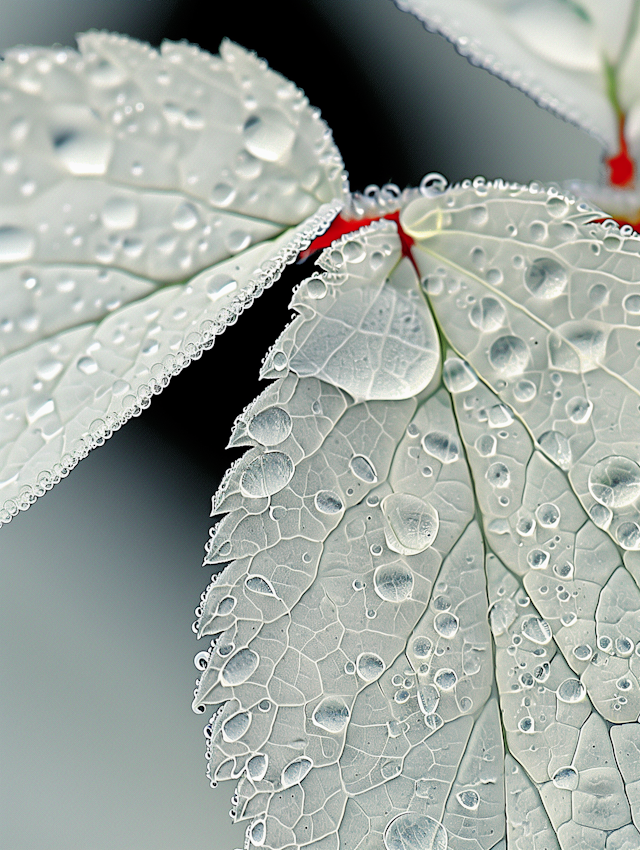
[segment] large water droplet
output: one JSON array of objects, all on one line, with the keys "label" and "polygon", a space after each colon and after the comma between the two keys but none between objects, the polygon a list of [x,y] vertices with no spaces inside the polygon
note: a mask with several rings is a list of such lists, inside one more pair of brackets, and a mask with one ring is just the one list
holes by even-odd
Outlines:
[{"label": "large water droplet", "polygon": [[296,759],[286,766],[282,772],[282,784],[284,789],[300,783],[307,775],[313,766],[313,762],[307,757],[302,756]]},{"label": "large water droplet", "polygon": [[583,424],[590,418],[593,408],[593,404],[585,398],[581,396],[575,396],[568,401],[565,408],[568,416],[571,421],[577,424]]},{"label": "large water droplet", "polygon": [[462,807],[470,811],[475,811],[479,808],[480,799],[479,794],[474,790],[465,790],[457,793],[456,798]]},{"label": "large water droplet", "polygon": [[434,684],[442,691],[447,692],[453,689],[457,682],[457,674],[453,669],[447,668],[442,668],[434,675]]},{"label": "large water droplet", "polygon": [[543,433],[538,439],[538,443],[540,447],[550,459],[556,463],[561,469],[567,470],[571,467],[572,461],[572,457],[571,448],[568,439],[561,433],[555,430],[551,430]]},{"label": "large water droplet", "polygon": [[623,507],[632,504],[640,495],[640,466],[629,458],[622,456],[610,456],[595,464],[589,473],[588,482],[589,491],[595,500],[602,505],[612,509]]},{"label": "large water droplet", "polygon": [[312,718],[315,725],[330,733],[336,734],[341,732],[344,728],[349,720],[350,714],[348,707],[342,699],[335,697],[327,697],[318,706],[314,712]]},{"label": "large water droplet", "polygon": [[429,504],[418,497],[407,494],[397,494],[393,493],[384,498],[381,504],[385,521],[384,529],[387,546],[393,551],[405,555],[411,555],[424,551],[434,543],[439,529],[439,519],[437,511]]},{"label": "large water droplet", "polygon": [[553,775],[552,779],[553,783],[556,787],[564,790],[573,791],[577,790],[579,779],[578,772],[571,766],[559,768]]},{"label": "large water droplet", "polygon": [[245,581],[245,585],[249,590],[262,595],[276,596],[273,586],[265,577],[258,575],[249,575]]},{"label": "large water droplet", "polygon": [[424,448],[426,452],[444,464],[449,464],[458,460],[460,453],[460,449],[457,440],[448,434],[436,431],[433,431],[424,436],[422,442]]},{"label": "large water droplet", "polygon": [[395,564],[390,564],[378,568],[375,573],[374,578],[374,588],[377,594],[385,601],[400,602],[409,597],[413,589],[414,581],[412,573],[408,568]]},{"label": "large water droplet", "polygon": [[278,492],[288,484],[294,473],[294,466],[289,456],[281,452],[274,451],[264,453],[249,463],[242,475],[240,484],[243,495],[255,498],[270,496]]},{"label": "large water droplet", "polygon": [[110,138],[97,135],[87,131],[78,130],[62,131],[53,137],[53,147],[58,158],[66,167],[71,174],[78,176],[97,176],[104,175],[107,171],[113,148],[113,143]]},{"label": "large water droplet", "polygon": [[245,648],[238,652],[227,661],[222,670],[220,676],[221,681],[224,686],[231,687],[239,685],[247,681],[257,668],[259,664],[259,655],[251,649]]},{"label": "large water droplet", "polygon": [[314,499],[317,510],[324,514],[331,515],[339,513],[343,510],[344,506],[342,501],[338,494],[333,491],[323,490],[317,493]]},{"label": "large water droplet", "polygon": [[270,162],[275,162],[285,157],[293,146],[297,134],[283,113],[273,109],[266,108],[249,117],[244,125],[243,131],[245,147],[251,154],[259,159]]},{"label": "large water droplet", "polygon": [[432,715],[437,709],[440,699],[440,693],[434,685],[429,684],[419,688],[417,696],[419,708],[425,716]]},{"label": "large water droplet", "polygon": [[448,611],[439,613],[435,618],[434,623],[434,628],[439,635],[447,639],[453,638],[457,633],[459,626],[459,618],[454,614]]},{"label": "large water droplet", "polygon": [[360,654],[356,660],[356,667],[358,675],[366,682],[370,682],[378,678],[384,672],[385,666],[383,659],[375,653],[365,653]]},{"label": "large water droplet", "polygon": [[138,207],[133,199],[121,196],[116,196],[109,199],[102,208],[101,217],[101,221],[106,228],[113,230],[124,230],[134,228],[137,222],[139,213]]},{"label": "large water droplet", "polygon": [[79,359],[77,363],[77,367],[79,371],[86,375],[90,375],[95,374],[98,370],[98,365],[92,357],[84,356]]},{"label": "large water droplet", "polygon": [[224,722],[222,726],[222,734],[225,741],[230,743],[239,740],[247,731],[251,724],[252,717],[251,712],[244,711],[234,715]]},{"label": "large water droplet", "polygon": [[361,480],[367,483],[375,483],[377,480],[377,473],[374,466],[367,457],[360,455],[356,455],[351,458],[349,465],[353,474]]},{"label": "large water droplet", "polygon": [[552,640],[552,633],[551,628],[546,621],[534,616],[524,619],[521,628],[522,634],[533,642],[539,645],[546,645]]},{"label": "large water droplet", "polygon": [[250,841],[254,846],[263,846],[266,836],[266,826],[264,820],[257,820],[251,825],[249,833]]},{"label": "large water droplet", "polygon": [[565,269],[556,261],[546,256],[535,260],[526,268],[524,279],[526,288],[537,298],[548,300],[558,297],[565,289],[568,279]]},{"label": "large water droplet", "polygon": [[566,703],[575,703],[580,701],[586,697],[586,688],[579,679],[573,678],[569,678],[562,682],[557,689],[557,696],[560,701]]},{"label": "large water droplet", "polygon": [[208,297],[214,302],[235,292],[238,287],[237,281],[225,273],[216,274],[207,282],[206,291]]},{"label": "large water droplet", "polygon": [[256,441],[265,446],[278,445],[290,436],[292,429],[292,421],[288,412],[282,408],[274,406],[261,411],[252,418],[248,426],[248,432]]},{"label": "large water droplet", "polygon": [[501,462],[495,462],[486,469],[485,477],[492,487],[499,489],[503,489],[508,488],[511,482],[511,475],[507,466]]},{"label": "large water droplet", "polygon": [[456,357],[448,357],[443,367],[443,380],[447,389],[452,393],[456,393],[468,391],[474,388],[478,382],[476,376],[466,362]]},{"label": "large water droplet", "polygon": [[525,342],[519,337],[511,335],[505,335],[494,341],[490,348],[488,357],[491,365],[497,372],[506,377],[513,377],[523,373],[529,363],[529,350]]},{"label": "large water droplet", "polygon": [[193,229],[199,221],[199,217],[197,209],[191,202],[183,202],[175,209],[172,219],[172,223],[174,228],[180,231],[187,231]]},{"label": "large water droplet", "polygon": [[479,303],[473,306],[469,314],[469,320],[471,324],[483,333],[490,333],[495,331],[502,327],[506,318],[506,310],[500,301],[493,297],[489,296],[482,298]]},{"label": "large water droplet", "polygon": [[386,850],[447,850],[448,844],[448,838],[447,833],[443,825],[430,816],[406,812],[392,819],[386,826],[383,838]]},{"label": "large water droplet", "polygon": [[261,781],[266,773],[268,765],[268,756],[265,754],[257,754],[248,761],[247,766],[247,774],[250,779],[255,782],[257,781]]},{"label": "large water droplet", "polygon": [[481,457],[490,457],[496,455],[497,445],[497,440],[493,435],[485,434],[480,436],[476,439],[475,446],[476,450]]},{"label": "large water droplet", "polygon": [[32,256],[35,249],[35,237],[29,232],[21,228],[10,226],[0,226],[0,263],[10,263],[23,261],[28,259]]}]

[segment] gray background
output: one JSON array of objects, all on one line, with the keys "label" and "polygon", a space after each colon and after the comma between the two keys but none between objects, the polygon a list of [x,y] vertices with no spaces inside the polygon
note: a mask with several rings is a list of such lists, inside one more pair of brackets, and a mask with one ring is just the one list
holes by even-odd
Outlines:
[{"label": "gray background", "polygon": [[[209,499],[226,462],[218,432],[202,430],[200,403],[215,399],[226,432],[240,403],[232,393],[230,379],[251,397],[263,350],[249,349],[242,322],[228,333],[230,350],[239,356],[238,372],[218,371],[215,348],[196,376],[207,385],[188,389],[193,408],[169,419],[158,401],[84,461],[47,496],[0,531],[1,601],[1,730],[0,847],[11,850],[230,850],[242,844],[244,826],[230,827],[227,815],[232,783],[211,791],[204,776],[202,721],[189,707],[196,672],[191,661],[198,648],[190,628],[196,603],[209,575],[199,567],[209,525]],[[300,0],[254,5],[272,9],[272,31],[260,24],[261,44],[251,43],[252,4],[240,4],[245,21],[229,19],[230,36],[263,54],[276,69],[287,72],[290,55],[282,34],[282,17],[306,10],[317,25],[299,29],[296,39],[311,57],[295,81],[313,90],[313,102],[330,119],[356,188],[387,180],[416,182],[426,171],[441,170],[454,180],[481,174],[520,180],[596,179],[599,167],[599,146],[575,129],[539,110],[521,94],[470,66],[446,44],[384,0]],[[158,0],[0,0],[0,51],[16,43],[73,44],[73,33],[92,27],[110,28],[158,43],[176,10],[196,16],[196,5]],[[360,94],[364,79],[369,87],[366,110]],[[269,335],[275,339],[282,321],[275,319]],[[199,432],[208,438],[204,447],[192,436]]]}]

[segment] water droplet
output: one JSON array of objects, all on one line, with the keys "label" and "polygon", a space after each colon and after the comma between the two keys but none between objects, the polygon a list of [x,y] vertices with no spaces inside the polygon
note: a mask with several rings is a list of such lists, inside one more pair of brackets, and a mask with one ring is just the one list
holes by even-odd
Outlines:
[{"label": "water droplet", "polygon": [[273,354],[272,362],[273,368],[277,371],[283,371],[288,365],[288,359],[286,355],[282,351],[278,351]]},{"label": "water droplet", "polygon": [[282,772],[282,784],[285,789],[302,782],[313,766],[312,760],[304,756],[296,759],[286,766]]},{"label": "water droplet", "polygon": [[563,434],[554,430],[550,430],[543,433],[538,439],[538,443],[540,447],[550,459],[556,463],[561,469],[566,470],[570,469],[572,462],[572,455],[569,442]]},{"label": "water droplet", "polygon": [[342,252],[344,259],[351,263],[357,264],[363,261],[366,256],[366,252],[361,242],[356,240],[351,240],[346,242],[342,246]]},{"label": "water droplet", "polygon": [[281,490],[289,483],[294,473],[294,466],[289,456],[281,452],[274,451],[265,453],[255,458],[248,464],[241,477],[240,486],[244,496],[259,498],[273,495]]},{"label": "water droplet", "polygon": [[255,846],[263,846],[266,836],[266,828],[264,820],[258,820],[253,822],[250,828],[250,841]]},{"label": "water droplet", "polygon": [[275,592],[272,585],[265,577],[257,575],[251,575],[246,578],[245,583],[246,588],[258,594],[265,595],[276,596]]},{"label": "water droplet", "polygon": [[217,608],[216,615],[221,617],[228,616],[234,609],[236,605],[236,599],[231,596],[227,596],[222,599],[219,604]]},{"label": "water droplet", "polygon": [[86,375],[90,375],[95,374],[98,370],[98,365],[94,359],[88,356],[84,356],[79,359],[77,363],[77,367],[79,371]]},{"label": "water droplet", "polygon": [[479,808],[480,799],[479,794],[474,790],[465,790],[457,793],[456,797],[461,806],[466,809],[471,811],[475,811]]},{"label": "water droplet", "polygon": [[239,685],[247,681],[257,668],[260,660],[258,654],[250,649],[246,648],[241,650],[227,660],[221,672],[220,677],[221,682],[224,686],[231,687]]},{"label": "water droplet", "polygon": [[407,494],[397,494],[393,493],[385,497],[381,503],[385,522],[384,529],[387,546],[393,551],[405,555],[411,555],[424,551],[434,543],[439,529],[439,519],[437,511],[429,504],[418,497]]},{"label": "water droplet", "polygon": [[220,207],[228,207],[235,200],[236,194],[234,187],[227,183],[222,182],[215,185],[212,190],[210,198],[212,205]]},{"label": "water droplet", "polygon": [[418,704],[420,709],[425,716],[428,716],[434,713],[437,709],[440,699],[440,693],[434,685],[429,684],[418,689]]},{"label": "water droplet", "polygon": [[252,717],[251,712],[243,711],[234,715],[224,722],[222,726],[222,735],[224,740],[229,743],[239,740],[248,730],[251,724]]},{"label": "water droplet", "polygon": [[532,569],[538,570],[542,570],[546,568],[550,559],[550,554],[540,549],[532,549],[527,556],[527,562]]},{"label": "water droplet", "polygon": [[248,434],[263,446],[270,446],[279,444],[290,436],[292,429],[292,421],[288,412],[282,408],[274,406],[261,411],[252,417],[248,425]]},{"label": "water droplet", "polygon": [[284,113],[274,109],[266,108],[249,117],[243,126],[243,133],[245,146],[248,152],[262,161],[275,162],[284,158],[289,152],[293,146],[296,136],[294,128],[289,124]]},{"label": "water droplet", "polygon": [[485,477],[492,487],[502,489],[509,487],[511,480],[511,475],[507,466],[501,462],[495,462],[486,469]]},{"label": "water droplet", "polygon": [[505,335],[494,341],[490,348],[488,357],[492,367],[504,377],[514,377],[523,373],[529,363],[529,350],[525,342],[519,337],[511,335]]},{"label": "water droplet", "polygon": [[349,719],[350,715],[349,709],[342,699],[335,697],[327,697],[318,706],[314,712],[312,718],[315,725],[332,734],[338,734],[344,729]]},{"label": "water droplet", "polygon": [[356,660],[356,667],[358,674],[364,681],[369,682],[374,681],[384,672],[385,666],[383,659],[378,655],[374,653],[361,653]]},{"label": "water droplet", "polygon": [[557,769],[552,778],[553,783],[557,788],[570,791],[574,791],[578,788],[579,777],[578,773],[572,766],[568,766]]},{"label": "water droplet", "polygon": [[621,657],[629,657],[633,653],[634,645],[630,639],[626,637],[618,637],[615,642],[616,654]]},{"label": "water droplet", "polygon": [[40,380],[45,381],[53,380],[54,378],[58,376],[63,369],[63,364],[59,361],[52,358],[41,361],[36,368],[36,375]]},{"label": "water droplet", "polygon": [[418,636],[414,640],[412,648],[415,655],[419,658],[424,658],[428,657],[431,651],[432,647],[431,641],[427,638],[422,636]]},{"label": "water droplet", "polygon": [[586,688],[579,679],[573,678],[568,678],[560,684],[557,690],[557,696],[560,701],[566,703],[575,703],[580,701],[586,697]]},{"label": "water droplet", "polygon": [[204,671],[207,667],[209,661],[210,655],[210,651],[201,651],[195,655],[194,660],[194,664],[197,670]]},{"label": "water droplet", "polygon": [[634,550],[640,548],[640,526],[635,521],[628,521],[620,524],[616,531],[616,538],[620,546],[626,550]]},{"label": "water droplet", "polygon": [[447,692],[453,689],[457,682],[457,674],[453,669],[447,668],[441,668],[434,677],[434,684],[442,691]]},{"label": "water droplet", "polygon": [[9,263],[20,262],[28,259],[32,256],[35,249],[36,242],[34,236],[29,232],[21,228],[10,226],[0,226],[0,263]]},{"label": "water droplet", "polygon": [[444,464],[449,464],[458,460],[460,453],[460,449],[457,440],[448,434],[436,431],[433,431],[424,436],[422,442],[423,447],[426,452]]},{"label": "water droplet", "polygon": [[448,357],[443,368],[443,380],[447,389],[452,393],[457,393],[467,391],[473,389],[478,383],[475,375],[467,363],[459,358],[453,357]]},{"label": "water droplet", "polygon": [[530,717],[526,717],[519,720],[518,727],[520,731],[526,734],[530,734],[534,732],[534,720]]},{"label": "water droplet", "polygon": [[497,447],[497,439],[492,435],[485,435],[487,434],[479,436],[476,440],[475,445],[476,450],[481,457],[490,457],[495,455]]},{"label": "water droplet", "polygon": [[191,202],[182,202],[176,209],[173,214],[172,221],[173,226],[176,230],[183,231],[187,231],[192,229],[198,224],[199,218],[197,209]]},{"label": "water droplet", "polygon": [[356,477],[367,483],[374,483],[378,480],[375,468],[371,462],[367,457],[360,455],[356,455],[351,458],[349,465],[351,470]]},{"label": "water droplet", "polygon": [[257,754],[250,759],[247,764],[247,774],[250,779],[255,782],[260,781],[263,779],[266,773],[268,765],[268,756],[264,754]]},{"label": "water droplet", "polygon": [[640,294],[633,293],[626,296],[623,300],[622,304],[625,311],[631,314],[635,315],[640,314]]},{"label": "water droplet", "polygon": [[580,396],[575,396],[568,401],[565,408],[568,416],[571,421],[577,424],[582,424],[588,421],[591,415],[593,408],[593,404],[585,398]]},{"label": "water droplet", "polygon": [[237,281],[226,274],[221,273],[215,275],[207,282],[206,291],[209,298],[214,302],[235,292],[238,287]]},{"label": "water droplet", "polygon": [[336,514],[342,511],[344,507],[342,500],[334,491],[324,490],[318,492],[315,496],[315,506],[319,512],[329,515]]},{"label": "water droplet", "polygon": [[612,512],[609,508],[599,504],[595,504],[590,507],[589,514],[593,522],[600,528],[607,530],[611,523],[613,516]]},{"label": "water droplet", "polygon": [[450,612],[442,612],[435,617],[434,624],[435,631],[442,637],[449,639],[455,636],[459,627],[459,620],[457,616]]},{"label": "water droplet", "polygon": [[103,225],[110,230],[124,230],[133,228],[137,224],[139,212],[138,206],[133,199],[121,196],[116,196],[109,199],[104,205],[100,216]]},{"label": "water droplet", "polygon": [[395,564],[390,564],[379,567],[374,574],[374,588],[377,594],[385,601],[400,602],[409,597],[413,589],[414,581],[412,573],[408,568]]},{"label": "water droplet", "polygon": [[225,243],[228,249],[231,253],[237,253],[247,248],[251,242],[251,234],[245,230],[237,229],[228,233],[225,239]]},{"label": "water droplet", "polygon": [[78,130],[66,130],[53,135],[53,148],[58,158],[66,167],[71,174],[78,176],[100,176],[106,174],[113,150],[113,142],[109,137],[96,135],[88,131]]},{"label": "water droplet", "polygon": [[537,393],[537,387],[532,381],[524,379],[520,381],[514,386],[513,391],[514,398],[519,402],[526,403],[533,400]]},{"label": "water droplet", "polygon": [[546,621],[534,616],[524,619],[521,628],[522,634],[531,641],[539,645],[546,645],[552,640],[552,632],[550,626]]},{"label": "water droplet", "polygon": [[602,505],[612,509],[623,507],[632,504],[640,495],[640,466],[630,459],[622,456],[610,456],[595,464],[589,473],[588,482],[589,491],[595,500]]},{"label": "water droplet", "polygon": [[441,823],[429,816],[406,812],[392,819],[386,826],[383,838],[386,850],[447,850],[448,842],[447,832]]},{"label": "water droplet", "polygon": [[494,297],[488,296],[482,298],[479,303],[474,305],[471,309],[469,316],[470,323],[482,333],[490,333],[495,331],[502,327],[506,318],[506,310],[500,301]]},{"label": "water droplet", "polygon": [[558,526],[560,519],[560,512],[557,506],[552,503],[542,503],[536,510],[536,515],[538,522],[542,527],[549,528],[555,528]]},{"label": "water droplet", "polygon": [[526,270],[524,278],[525,285],[534,297],[547,300],[553,299],[561,295],[567,284],[568,279],[567,274],[562,265],[551,258],[544,257],[534,260]]}]

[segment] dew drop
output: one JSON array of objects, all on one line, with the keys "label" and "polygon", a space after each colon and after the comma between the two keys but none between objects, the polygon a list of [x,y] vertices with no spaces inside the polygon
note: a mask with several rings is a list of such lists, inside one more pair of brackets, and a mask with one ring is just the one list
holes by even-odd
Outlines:
[{"label": "dew drop", "polygon": [[485,434],[480,436],[476,439],[475,446],[476,450],[481,457],[490,457],[495,455],[497,447],[497,441],[494,436]]},{"label": "dew drop", "polygon": [[425,716],[432,715],[437,709],[440,699],[440,693],[434,685],[429,684],[418,689],[417,695],[419,708]]},{"label": "dew drop", "polygon": [[390,564],[379,567],[374,574],[374,587],[375,591],[383,600],[393,602],[400,602],[409,597],[413,589],[414,581],[412,573],[408,568],[395,564]]},{"label": "dew drop", "polygon": [[470,811],[475,811],[479,808],[480,798],[478,794],[475,790],[466,790],[457,793],[456,798],[462,807]]},{"label": "dew drop", "polygon": [[441,668],[434,677],[434,684],[442,691],[447,692],[453,690],[457,682],[457,675],[455,671],[449,668]]},{"label": "dew drop", "polygon": [[526,403],[532,401],[535,397],[537,393],[537,387],[532,381],[524,379],[520,381],[514,386],[513,391],[514,398],[521,403]]},{"label": "dew drop", "polygon": [[255,846],[263,846],[266,836],[266,828],[264,820],[258,820],[253,822],[250,828],[250,842]]},{"label": "dew drop", "polygon": [[343,730],[348,722],[350,715],[349,709],[342,699],[335,697],[326,697],[318,706],[315,710],[312,716],[313,723],[317,726],[332,734],[338,734]]},{"label": "dew drop", "polygon": [[282,784],[285,789],[302,782],[313,766],[313,762],[307,757],[302,756],[294,760],[285,767],[282,772]]},{"label": "dew drop", "polygon": [[248,432],[260,445],[271,446],[279,444],[290,436],[292,429],[292,421],[288,412],[282,408],[275,406],[261,411],[252,417],[248,425]]},{"label": "dew drop", "polygon": [[459,620],[457,616],[450,612],[442,612],[435,617],[434,624],[435,631],[442,637],[448,639],[453,638],[457,633],[459,626]]},{"label": "dew drop", "polygon": [[322,490],[317,493],[314,500],[317,510],[324,514],[331,515],[339,513],[343,510],[344,506],[342,501],[339,496],[335,492],[327,490]]},{"label": "dew drop", "polygon": [[581,396],[575,396],[568,401],[565,408],[569,419],[576,424],[583,424],[589,420],[593,409],[593,404],[585,398]]},{"label": "dew drop", "polygon": [[172,219],[173,226],[176,230],[183,231],[188,231],[192,229],[198,224],[199,218],[198,212],[195,206],[191,203],[187,202],[183,202],[175,209]]},{"label": "dew drop", "polygon": [[505,377],[514,377],[523,373],[529,363],[529,350],[525,342],[519,337],[511,335],[505,335],[494,341],[490,348],[488,356],[491,366],[499,373]]},{"label": "dew drop", "polygon": [[126,230],[135,227],[138,220],[139,210],[137,204],[130,198],[120,196],[116,196],[109,199],[103,206],[100,216],[102,223],[107,229],[114,230]]},{"label": "dew drop", "polygon": [[519,720],[518,727],[520,731],[526,734],[530,734],[534,732],[534,720],[530,717],[526,717]]},{"label": "dew drop", "polygon": [[571,467],[572,461],[572,455],[569,442],[563,434],[554,430],[550,430],[543,433],[538,439],[538,443],[540,447],[550,459],[556,463],[561,469],[567,470]]},{"label": "dew drop", "polygon": [[552,503],[542,503],[536,510],[536,517],[540,526],[547,528],[555,528],[559,525],[560,517],[560,512],[557,506]]},{"label": "dew drop", "polygon": [[633,293],[626,296],[623,300],[622,305],[625,311],[630,314],[635,315],[640,314],[640,294]]},{"label": "dew drop", "polygon": [[622,548],[626,550],[634,550],[640,548],[640,525],[633,521],[628,521],[620,524],[616,531],[616,537],[617,541]]},{"label": "dew drop", "polygon": [[238,287],[237,281],[226,274],[221,273],[215,275],[207,282],[206,289],[207,296],[214,302],[235,292]]},{"label": "dew drop", "polygon": [[405,812],[392,819],[386,826],[383,837],[386,850],[447,850],[448,844],[448,838],[447,833],[443,825],[428,815],[423,815],[409,812]]},{"label": "dew drop", "polygon": [[486,479],[493,488],[502,489],[509,487],[511,480],[511,475],[507,466],[501,462],[493,462],[486,471],[485,476]]},{"label": "dew drop", "polygon": [[586,688],[579,679],[573,678],[568,678],[560,684],[557,690],[557,697],[561,702],[570,704],[579,702],[586,697]]},{"label": "dew drop", "polygon": [[224,722],[222,726],[222,735],[224,740],[229,743],[239,740],[248,730],[251,724],[252,716],[250,712],[244,711],[234,715]]},{"label": "dew drop", "polygon": [[259,657],[257,653],[250,649],[246,648],[241,650],[227,660],[221,672],[220,677],[221,683],[227,687],[233,687],[241,684],[247,681],[257,668],[259,664]]},{"label": "dew drop", "polygon": [[246,588],[251,591],[262,595],[276,596],[274,589],[269,580],[262,576],[258,575],[251,575],[246,578],[245,583]]},{"label": "dew drop", "polygon": [[349,462],[349,466],[353,474],[358,478],[366,483],[373,483],[377,482],[377,473],[371,461],[366,457],[362,455],[354,455]]},{"label": "dew drop", "polygon": [[353,264],[361,263],[366,258],[366,252],[361,242],[356,240],[352,240],[345,242],[342,246],[342,252],[344,259]]},{"label": "dew drop", "polygon": [[551,258],[545,257],[534,260],[526,269],[524,279],[525,285],[534,297],[547,300],[553,299],[561,295],[567,284],[568,278],[564,267]]},{"label": "dew drop", "polygon": [[66,167],[71,174],[78,176],[100,176],[106,174],[113,150],[113,142],[109,137],[99,136],[87,131],[76,130],[58,132],[53,138],[53,148],[58,158]]},{"label": "dew drop", "polygon": [[460,455],[460,448],[457,440],[448,434],[437,431],[434,431],[427,434],[423,437],[422,444],[425,451],[443,464],[449,464],[457,461]]},{"label": "dew drop", "polygon": [[424,658],[428,657],[431,651],[432,647],[431,641],[428,638],[421,636],[415,638],[412,647],[414,654],[419,658]]},{"label": "dew drop", "polygon": [[459,358],[453,357],[448,357],[443,368],[443,380],[447,389],[452,393],[457,393],[467,391],[473,389],[478,383],[475,375],[467,363]]},{"label": "dew drop", "polygon": [[615,509],[632,504],[640,495],[640,466],[630,459],[622,456],[610,456],[595,464],[589,473],[588,482],[589,491],[595,500],[600,504],[611,509]]},{"label": "dew drop", "polygon": [[223,207],[227,207],[235,200],[236,194],[235,188],[227,183],[222,182],[215,185],[212,190],[210,197],[210,201],[214,206]]},{"label": "dew drop", "polygon": [[600,528],[607,530],[610,526],[613,516],[612,511],[607,507],[600,504],[595,504],[590,507],[589,514],[593,522]]},{"label": "dew drop", "polygon": [[506,310],[499,300],[490,296],[482,298],[479,303],[474,305],[471,309],[469,315],[469,322],[482,333],[490,333],[495,331],[502,327],[506,318]]},{"label": "dew drop", "polygon": [[275,162],[284,158],[289,152],[293,146],[296,136],[294,128],[289,124],[284,113],[274,109],[266,108],[249,117],[243,127],[244,144],[248,152],[262,161]]},{"label": "dew drop", "polygon": [[552,632],[550,626],[546,621],[534,616],[524,619],[521,628],[522,634],[531,641],[539,645],[546,645],[552,640]]},{"label": "dew drop", "polygon": [[23,261],[28,259],[32,256],[35,249],[36,242],[34,236],[29,232],[21,228],[10,226],[0,226],[0,263],[11,263]]},{"label": "dew drop", "polygon": [[366,682],[370,682],[375,680],[384,672],[385,666],[383,659],[375,653],[361,653],[356,660],[356,667],[358,675]]},{"label": "dew drop", "polygon": [[289,483],[294,473],[294,466],[289,456],[281,452],[274,451],[265,453],[255,458],[248,464],[241,477],[240,486],[244,496],[256,498],[270,496],[280,491]]},{"label": "dew drop", "polygon": [[555,787],[563,790],[574,791],[578,788],[579,777],[578,773],[572,766],[566,766],[558,769],[553,775],[552,780]]},{"label": "dew drop", "polygon": [[84,356],[79,359],[77,363],[77,367],[79,371],[86,375],[90,375],[95,374],[98,370],[98,365],[94,359],[88,356]]},{"label": "dew drop", "polygon": [[439,517],[437,511],[430,504],[415,496],[401,493],[397,494],[393,493],[385,497],[381,504],[385,522],[384,531],[387,545],[392,551],[405,555],[412,555],[423,551],[433,545],[439,529]]}]

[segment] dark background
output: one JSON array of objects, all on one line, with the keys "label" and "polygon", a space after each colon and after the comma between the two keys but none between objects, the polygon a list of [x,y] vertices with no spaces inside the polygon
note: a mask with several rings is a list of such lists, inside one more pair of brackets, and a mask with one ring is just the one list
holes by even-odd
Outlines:
[{"label": "dark background", "polygon": [[[196,672],[191,660],[199,648],[190,630],[194,608],[210,574],[199,567],[209,527],[210,497],[232,454],[223,451],[234,417],[259,391],[257,376],[261,358],[288,318],[291,287],[309,270],[294,267],[199,361],[191,365],[146,411],[80,464],[65,481],[0,532],[0,639],[1,723],[0,847],[14,850],[229,850],[242,845],[244,826],[231,828],[227,815],[233,784],[210,790],[204,777],[203,719],[192,714],[189,706]],[[0,51],[16,43],[74,44],[73,33],[94,27],[120,31],[158,44],[163,37],[185,38],[215,52],[224,35],[252,49],[304,89],[333,130],[355,190],[374,183],[417,184],[424,173],[439,170],[452,181],[480,174],[525,182],[597,177],[599,147],[582,133],[547,114],[509,86],[468,65],[451,47],[385,0],[281,0],[277,2],[193,2],[161,0],[0,0]]]}]

